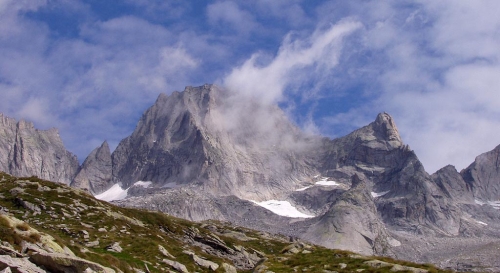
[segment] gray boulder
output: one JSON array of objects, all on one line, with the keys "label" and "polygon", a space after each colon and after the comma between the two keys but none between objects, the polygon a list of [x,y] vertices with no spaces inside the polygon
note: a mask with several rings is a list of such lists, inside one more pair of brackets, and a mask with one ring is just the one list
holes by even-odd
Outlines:
[{"label": "gray boulder", "polygon": [[10,256],[4,255],[0,255],[0,268],[5,271],[5,273],[9,272],[16,273],[46,273],[46,271],[40,268],[35,264],[29,261],[28,258],[14,258]]},{"label": "gray boulder", "polygon": [[83,272],[89,268],[97,272],[112,273],[116,273],[113,269],[105,267],[96,263],[74,256],[64,254],[52,253],[37,253],[30,256],[30,261],[38,266],[42,266],[48,270],[52,272],[57,272],[78,273]]}]

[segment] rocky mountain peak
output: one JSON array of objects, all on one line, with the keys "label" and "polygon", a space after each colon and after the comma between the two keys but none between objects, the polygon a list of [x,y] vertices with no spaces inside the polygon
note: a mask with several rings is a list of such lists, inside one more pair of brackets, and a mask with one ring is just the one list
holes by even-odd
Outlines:
[{"label": "rocky mountain peak", "polygon": [[30,176],[35,175],[41,178],[59,182],[69,184],[74,176],[78,167],[78,162],[77,157],[66,150],[57,129],[53,128],[48,130],[39,130],[35,128],[33,123],[23,120],[18,121],[1,115],[0,132],[0,169],[19,176]]},{"label": "rocky mountain peak", "polygon": [[492,150],[476,157],[474,162],[460,173],[465,181],[472,189],[476,198],[483,201],[494,200],[500,200],[500,183],[497,182],[500,181],[500,144]]},{"label": "rocky mountain peak", "polygon": [[85,189],[94,194],[99,194],[106,190],[112,186],[112,160],[109,146],[107,141],[104,141],[102,145],[91,152],[80,167],[76,175],[71,184],[72,187]]},{"label": "rocky mountain peak", "polygon": [[373,129],[378,137],[385,140],[389,141],[394,147],[401,146],[403,143],[396,125],[393,119],[389,114],[384,112],[379,114],[373,124]]}]

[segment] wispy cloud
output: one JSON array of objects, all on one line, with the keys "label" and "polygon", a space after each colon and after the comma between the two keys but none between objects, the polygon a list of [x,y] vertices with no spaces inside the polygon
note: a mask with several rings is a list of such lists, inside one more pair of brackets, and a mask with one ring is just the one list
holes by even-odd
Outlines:
[{"label": "wispy cloud", "polygon": [[[294,119],[305,128],[334,136],[339,136],[373,120],[378,112],[386,111],[394,116],[405,141],[415,150],[425,166],[431,172],[449,163],[461,168],[473,161],[474,156],[491,149],[500,143],[499,98],[500,20],[496,12],[500,7],[500,2],[493,0],[461,1],[448,0],[376,1],[355,0],[343,1],[258,0],[254,1],[209,1],[200,6],[184,1],[129,0],[114,4],[76,0],[34,0],[30,1],[0,0],[0,111],[15,117],[32,119],[38,127],[58,127],[67,146],[82,159],[106,138],[112,145],[130,133],[140,115],[155,99],[159,93],[183,89],[185,85],[194,85],[217,81],[247,96],[269,103],[286,103]],[[69,25],[61,23],[61,13]]]},{"label": "wispy cloud", "polygon": [[[402,5],[397,1],[372,2],[365,5],[356,1],[357,7],[348,7],[355,17],[361,20],[365,27],[361,34],[364,42],[357,44],[357,54],[376,55],[376,59],[367,59],[363,66],[370,69],[360,72],[361,80],[374,82],[376,88],[364,91],[373,94],[376,99],[367,105],[355,107],[349,111],[350,115],[362,116],[375,115],[374,111],[387,111],[394,116],[405,141],[415,150],[428,171],[433,172],[447,164],[454,164],[459,169],[464,168],[473,161],[474,157],[493,148],[500,143],[499,135],[500,131],[498,116],[500,88],[498,83],[500,52],[497,46],[500,41],[500,18],[494,14],[500,5],[497,1],[458,2],[454,1],[430,1],[422,0]],[[340,123],[346,114],[342,113],[328,119]],[[346,68],[349,64],[340,64]]]},{"label": "wispy cloud", "polygon": [[316,30],[311,36],[304,39],[293,39],[290,33],[283,42],[276,56],[265,64],[259,64],[262,54],[256,53],[239,67],[233,69],[231,73],[223,80],[223,84],[229,89],[260,100],[266,103],[277,103],[282,100],[286,88],[294,85],[299,86],[308,80],[313,73],[328,74],[332,72],[330,70],[338,64],[338,58],[342,50],[342,38],[361,27],[360,23],[348,20],[332,26],[326,30],[320,29]]},{"label": "wispy cloud", "polygon": [[247,35],[251,32],[257,29],[258,25],[254,18],[252,14],[245,10],[240,8],[236,2],[230,1],[218,1],[214,3],[207,6],[207,13],[208,19],[211,24],[215,25],[224,29],[230,29],[237,33],[241,35]]},{"label": "wispy cloud", "polygon": [[183,88],[189,80],[189,72],[197,69],[200,61],[188,52],[172,33],[162,26],[154,24],[133,16],[124,16],[105,21],[89,21],[80,27],[80,32],[76,38],[53,38],[47,25],[32,20],[25,16],[26,12],[44,7],[48,2],[40,1],[38,5],[28,4],[21,6],[15,1],[7,6],[2,6],[3,11],[10,16],[2,17],[4,29],[0,30],[0,43],[2,59],[0,63],[0,86],[3,98],[0,102],[1,109],[8,114],[20,118],[31,119],[41,128],[56,127],[61,128],[61,134],[73,151],[83,157],[107,138],[114,145],[129,132],[144,109],[154,102],[159,93]]}]

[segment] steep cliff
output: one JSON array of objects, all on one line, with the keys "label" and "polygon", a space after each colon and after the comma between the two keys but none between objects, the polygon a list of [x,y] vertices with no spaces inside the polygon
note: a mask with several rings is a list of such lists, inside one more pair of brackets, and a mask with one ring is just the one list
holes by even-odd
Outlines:
[{"label": "steep cliff", "polygon": [[57,129],[41,130],[35,129],[33,123],[22,120],[18,122],[15,119],[6,117],[0,113],[0,169],[11,174],[18,176],[37,176],[43,179],[69,184],[75,175],[79,165],[76,156],[67,151],[58,133]]},{"label": "steep cliff", "polygon": [[491,151],[479,155],[472,164],[461,172],[462,177],[474,194],[474,197],[479,200],[486,201],[496,201],[500,200],[500,144]]},{"label": "steep cliff", "polygon": [[70,185],[73,187],[87,190],[93,194],[99,194],[111,187],[113,183],[112,178],[112,163],[110,149],[108,143],[105,141],[101,146],[93,150],[82,164]]}]

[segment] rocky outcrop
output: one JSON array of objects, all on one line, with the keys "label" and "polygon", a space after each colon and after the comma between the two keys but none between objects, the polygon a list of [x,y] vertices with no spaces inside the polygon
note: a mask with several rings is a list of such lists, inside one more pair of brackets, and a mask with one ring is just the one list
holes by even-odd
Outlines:
[{"label": "rocky outcrop", "polygon": [[99,194],[111,187],[113,183],[112,178],[112,163],[110,149],[108,143],[105,141],[101,146],[92,151],[83,163],[72,182],[70,186],[87,190],[93,194]]},{"label": "rocky outcrop", "polygon": [[4,272],[23,273],[45,273],[48,271],[46,271],[30,261],[27,257],[25,258],[14,258],[10,256],[4,255],[0,255],[0,267],[2,271],[7,270],[5,269],[9,270]]},{"label": "rocky outcrop", "polygon": [[37,253],[30,256],[30,261],[37,265],[46,269],[51,272],[65,272],[78,273],[85,272],[89,269],[96,272],[111,273],[115,273],[115,270],[103,266],[98,264],[78,257],[52,253]]},{"label": "rocky outcrop", "polygon": [[75,175],[79,165],[76,156],[66,150],[60,137],[57,129],[41,130],[35,129],[33,123],[22,120],[18,122],[15,119],[6,117],[0,113],[0,170],[18,176],[37,176],[43,179],[69,184]]},{"label": "rocky outcrop", "polygon": [[479,155],[471,165],[465,169],[461,171],[461,174],[468,187],[472,190],[476,199],[483,201],[495,201],[500,200],[500,145],[490,151]]},{"label": "rocky outcrop", "polygon": [[467,183],[453,165],[448,165],[434,173],[431,177],[442,190],[446,195],[447,197],[452,198],[455,202],[469,204],[474,204],[474,194],[471,183]]},{"label": "rocky outcrop", "polygon": [[97,272],[114,273],[114,270],[101,265],[78,257],[70,250],[66,247],[60,246],[51,235],[38,231],[26,223],[12,216],[4,214],[0,214],[0,219],[2,222],[2,229],[4,233],[7,226],[15,235],[15,242],[21,246],[21,253],[10,247],[0,247],[0,270],[8,269],[12,272],[40,273],[51,272],[70,272],[79,273],[91,271],[92,272]]},{"label": "rocky outcrop", "polygon": [[388,240],[389,236],[385,230],[385,226],[379,219],[377,215],[377,210],[369,191],[365,176],[355,174],[352,179],[352,185],[351,189],[342,194],[324,215],[321,216],[318,221],[310,226],[304,236],[304,239],[331,248],[349,250],[368,255],[379,254],[387,254],[388,248]]}]

